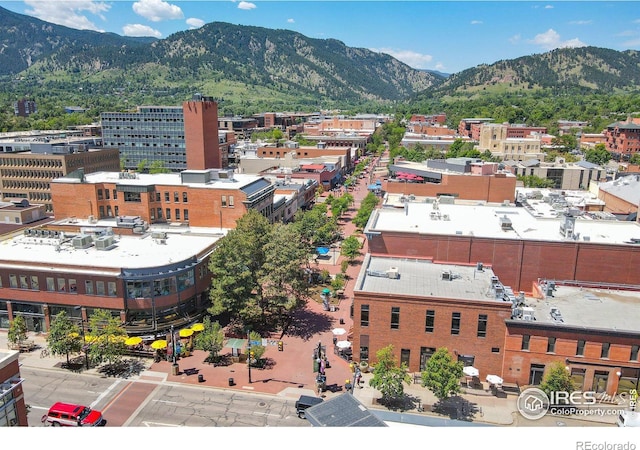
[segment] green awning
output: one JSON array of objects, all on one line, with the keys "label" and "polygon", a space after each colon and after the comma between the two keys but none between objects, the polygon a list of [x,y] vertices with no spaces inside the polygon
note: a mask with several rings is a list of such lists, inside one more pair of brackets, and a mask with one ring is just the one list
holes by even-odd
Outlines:
[{"label": "green awning", "polygon": [[225,345],[225,348],[240,349],[247,347],[247,339],[230,338]]}]

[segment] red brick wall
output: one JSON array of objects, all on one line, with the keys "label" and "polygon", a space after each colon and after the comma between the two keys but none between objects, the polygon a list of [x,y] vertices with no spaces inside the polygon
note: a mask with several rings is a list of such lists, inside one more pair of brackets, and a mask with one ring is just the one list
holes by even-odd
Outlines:
[{"label": "red brick wall", "polygon": [[387,181],[385,188],[386,192],[406,195],[413,194],[417,196],[434,197],[440,194],[456,195],[459,199],[480,200],[495,203],[502,203],[504,200],[515,201],[516,177],[455,175],[443,174],[441,183],[436,184],[432,183],[411,183]]},{"label": "red brick wall", "polygon": [[[414,235],[410,233],[386,232],[372,236],[368,244],[371,253],[377,253],[401,256],[418,256],[446,262],[474,264],[479,261],[491,266],[503,284],[510,286],[515,290],[530,292],[533,284],[539,278],[564,279],[607,283],[640,284],[640,276],[636,268],[640,266],[640,248],[632,246],[576,242],[556,242],[498,239],[463,236]],[[604,270],[614,266],[616,270]]]},{"label": "red brick wall", "polygon": [[628,214],[638,211],[638,205],[624,200],[605,191],[601,189],[598,192],[598,198],[605,202],[605,206],[604,211],[610,212],[614,214]]},{"label": "red brick wall", "polygon": [[[607,390],[608,395],[615,393],[618,383],[617,371],[622,367],[640,367],[640,363],[630,361],[631,346],[637,343],[637,339],[614,336],[601,335],[595,332],[586,332],[578,333],[567,330],[552,330],[528,326],[524,324],[508,324],[505,340],[505,355],[503,373],[504,382],[516,382],[522,385],[527,385],[530,380],[530,369],[532,364],[538,364],[548,366],[555,362],[560,362],[571,368],[582,368],[586,369],[584,385],[584,390],[592,390],[593,378],[595,370],[609,371]],[[576,356],[577,339],[585,339],[584,356]],[[600,358],[603,341],[610,344],[609,358],[604,359]],[[547,353],[548,337],[556,337],[555,349],[554,353]],[[522,350],[522,338],[525,334],[530,335],[530,341],[529,350]]]},{"label": "red brick wall", "polygon": [[[510,304],[470,301],[466,302],[436,298],[424,299],[356,292],[354,296],[354,323],[353,358],[358,361],[360,356],[361,335],[369,335],[369,361],[375,364],[377,351],[391,343],[394,347],[394,353],[399,363],[402,349],[410,349],[409,372],[418,372],[420,361],[420,347],[446,347],[455,359],[457,354],[475,356],[474,366],[482,373],[498,373],[502,365],[505,328],[505,319],[510,317]],[[484,314],[488,316],[486,337],[477,338],[478,314]],[[453,312],[461,312],[460,331],[458,335],[451,335],[451,320]],[[391,306],[400,306],[399,329],[390,329],[391,313]],[[435,310],[434,332],[425,332],[426,310]],[[369,327],[361,327],[361,304],[369,304]],[[491,352],[494,347],[500,350],[496,353]]]},{"label": "red brick wall", "polygon": [[[13,396],[16,401],[17,417],[18,421],[16,425],[26,427],[28,426],[26,403],[25,405],[24,392],[21,384],[15,387],[13,391]],[[19,359],[15,357],[15,359],[0,367],[0,383],[2,383],[20,376],[19,363]],[[36,414],[33,411],[32,414]]]},{"label": "red brick wall", "polygon": [[217,103],[210,101],[189,101],[183,103],[184,123],[187,169],[194,170],[201,170],[213,168],[223,168],[223,159],[219,147],[218,126]]}]

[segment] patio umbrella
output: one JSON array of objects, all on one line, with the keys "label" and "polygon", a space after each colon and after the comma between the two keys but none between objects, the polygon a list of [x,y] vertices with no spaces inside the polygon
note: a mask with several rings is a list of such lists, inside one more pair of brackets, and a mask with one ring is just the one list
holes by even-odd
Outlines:
[{"label": "patio umbrella", "polygon": [[130,337],[125,340],[125,345],[130,346],[134,346],[139,344],[142,342],[142,338],[138,336],[132,336],[134,337]]},{"label": "patio umbrella", "polygon": [[487,375],[486,380],[488,382],[491,384],[497,385],[501,385],[503,383],[503,379],[500,377],[496,375],[490,375]]},{"label": "patio umbrella", "polygon": [[167,347],[167,341],[165,340],[157,340],[153,342],[152,341],[151,347],[154,349],[163,349]]},{"label": "patio umbrella", "polygon": [[337,347],[343,349],[350,348],[351,346],[351,342],[347,341],[338,341],[336,344]]},{"label": "patio umbrella", "polygon": [[193,329],[181,329],[179,332],[179,336],[182,337],[190,337],[192,334],[193,336],[194,331]]},{"label": "patio umbrella", "polygon": [[475,377],[479,376],[479,372],[478,369],[472,366],[465,366],[467,367],[463,367],[463,373],[467,376],[471,377]]},{"label": "patio umbrella", "polygon": [[331,291],[329,290],[331,289],[325,288],[322,290],[322,294],[326,295],[330,294]]},{"label": "patio umbrella", "polygon": [[318,247],[317,246],[316,251],[319,255],[325,255],[329,253],[330,251],[330,249],[326,247]]},{"label": "patio umbrella", "polygon": [[346,330],[343,328],[334,328],[332,331],[333,334],[338,336],[346,334]]},{"label": "patio umbrella", "polygon": [[205,328],[203,323],[196,323],[191,326],[191,329],[195,332],[203,331],[204,329]]}]

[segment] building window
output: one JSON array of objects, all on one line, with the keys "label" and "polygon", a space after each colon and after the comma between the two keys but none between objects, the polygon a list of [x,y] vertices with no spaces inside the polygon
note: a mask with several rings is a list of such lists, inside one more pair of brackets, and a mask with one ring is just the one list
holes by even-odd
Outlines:
[{"label": "building window", "polygon": [[164,192],[164,198],[165,202],[169,202],[170,200],[169,192]]},{"label": "building window", "polygon": [[188,201],[188,197],[187,192],[183,192],[182,194],[183,200],[182,198],[183,203],[187,203]]},{"label": "building window", "polygon": [[530,335],[523,335],[522,337],[521,350],[529,350],[530,339]]},{"label": "building window", "polygon": [[492,347],[491,352],[494,353],[498,353],[500,352],[500,348],[498,347]]},{"label": "building window", "polygon": [[161,200],[161,196],[160,192],[156,192],[155,195],[155,200],[156,202],[160,202]]},{"label": "building window", "polygon": [[99,206],[99,216],[100,218],[104,218],[105,216],[105,209],[103,205]]},{"label": "building window", "polygon": [[161,220],[163,216],[162,214],[162,210],[161,208],[157,208],[157,217],[160,221]]},{"label": "building window", "polygon": [[170,208],[166,208],[166,220],[171,220],[171,210]]},{"label": "building window", "polygon": [[14,274],[10,274],[9,277],[9,286],[12,288],[17,288],[18,286],[17,276]]},{"label": "building window", "polygon": [[103,200],[103,191],[102,189],[98,189],[97,192],[97,199],[99,200]]},{"label": "building window", "polygon": [[369,325],[369,305],[361,305],[360,318],[360,326],[363,327],[368,327]]},{"label": "building window", "polygon": [[555,353],[555,349],[556,339],[555,337],[550,337],[548,338],[547,347],[547,353]]},{"label": "building window", "polygon": [[117,190],[115,189],[113,189],[113,199],[116,200],[117,200],[118,196],[117,195]]},{"label": "building window", "polygon": [[55,291],[55,285],[54,278],[52,277],[47,277],[46,279],[47,291],[51,291],[51,292]]},{"label": "building window", "polygon": [[77,287],[76,280],[74,279],[69,279],[69,292],[76,293],[77,291]]},{"label": "building window", "polygon": [[93,281],[91,280],[85,280],[85,294],[89,295],[93,295],[94,293]]},{"label": "building window", "polygon": [[435,315],[435,310],[427,310],[426,312],[425,327],[425,332],[427,332],[431,333],[434,331]]},{"label": "building window", "polygon": [[108,296],[113,297],[115,297],[117,294],[116,283],[114,282],[109,282],[107,283],[108,289]]},{"label": "building window", "polygon": [[451,334],[454,335],[458,335],[460,332],[460,327],[461,313],[459,312],[453,312],[452,314],[451,327]]},{"label": "building window", "polygon": [[631,361],[638,361],[638,358],[640,347],[639,345],[632,345],[631,349],[630,360]]},{"label": "building window", "polygon": [[105,189],[105,199],[108,200],[110,199],[110,191],[109,189]]},{"label": "building window", "polygon": [[227,207],[227,198],[224,194],[222,197],[221,195],[221,201],[222,207]]},{"label": "building window", "polygon": [[66,280],[63,278],[58,278],[57,281],[57,290],[60,292],[65,292],[66,290]]},{"label": "building window", "polygon": [[601,358],[609,358],[610,343],[602,343],[601,352]]},{"label": "building window", "polygon": [[229,196],[229,207],[234,207],[234,198],[233,196]]},{"label": "building window", "polygon": [[180,220],[180,210],[181,209],[177,208],[175,210],[175,218],[176,220]]},{"label": "building window", "polygon": [[410,350],[408,349],[401,349],[400,362],[401,366],[405,364],[408,368],[409,367],[410,361]]},{"label": "building window", "polygon": [[96,291],[97,295],[105,296],[105,286],[104,281],[97,281],[96,284]]},{"label": "building window", "polygon": [[391,329],[399,329],[400,313],[400,308],[398,307],[392,307],[391,310]]},{"label": "building window", "polygon": [[[34,290],[39,290],[39,281],[38,276],[31,275],[31,289]],[[0,283],[0,288],[1,286],[1,281]]]},{"label": "building window", "polygon": [[20,281],[20,288],[23,289],[28,289],[29,287],[27,281],[27,276],[25,275],[20,275],[19,279]]},{"label": "building window", "polygon": [[368,361],[369,353],[369,347],[367,346],[361,346],[360,349],[360,361]]},{"label": "building window", "polygon": [[487,329],[487,327],[488,315],[482,314],[481,313],[478,317],[477,337],[486,337]]},{"label": "building window", "polygon": [[585,341],[583,340],[578,340],[577,343],[576,356],[584,356]]},{"label": "building window", "polygon": [[584,382],[586,373],[586,370],[583,368],[571,368],[571,379],[573,383],[575,389],[580,390],[582,390],[584,386]]},{"label": "building window", "polygon": [[189,219],[189,211],[188,209],[184,209],[183,212],[183,217],[185,221],[188,221]]},{"label": "building window", "polygon": [[174,192],[174,202],[177,202],[175,203],[179,202],[179,194],[178,192]]}]

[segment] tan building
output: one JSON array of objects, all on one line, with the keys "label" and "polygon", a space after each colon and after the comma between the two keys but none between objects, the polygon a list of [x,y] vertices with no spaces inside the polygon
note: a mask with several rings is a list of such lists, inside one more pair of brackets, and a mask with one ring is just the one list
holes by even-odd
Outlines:
[{"label": "tan building", "polygon": [[44,205],[31,205],[27,199],[16,199],[8,202],[0,202],[0,223],[19,225],[32,223],[47,217],[46,213],[46,209]]},{"label": "tan building", "polygon": [[492,155],[503,160],[510,160],[521,161],[531,159],[537,159],[544,160],[544,154],[541,149],[541,141],[539,137],[521,138],[514,138],[508,137],[509,126],[504,124],[483,124],[480,131],[479,143],[476,148],[481,152],[490,151]]}]

